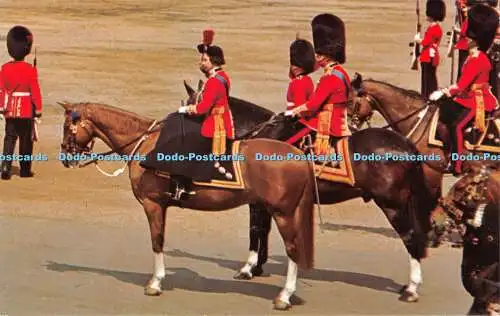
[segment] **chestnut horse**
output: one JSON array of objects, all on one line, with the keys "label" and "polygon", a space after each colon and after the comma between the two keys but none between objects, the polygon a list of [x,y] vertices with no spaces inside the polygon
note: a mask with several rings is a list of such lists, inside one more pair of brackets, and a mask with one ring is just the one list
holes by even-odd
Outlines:
[{"label": "chestnut horse", "polygon": [[[388,153],[400,155],[417,153],[415,146],[403,137],[392,131],[379,129],[370,129],[354,134],[348,141],[351,152],[351,159],[356,183],[355,186],[318,179],[318,195],[320,204],[334,204],[362,196],[366,203],[372,199],[381,208],[391,224],[403,241],[406,248],[410,255],[410,283],[402,289],[401,300],[411,302],[418,301],[418,287],[422,282],[420,260],[425,257],[428,237],[431,232],[431,213],[437,202],[437,198],[433,199],[425,185],[421,164],[409,161],[354,161],[352,153],[368,154],[373,153],[381,154]],[[256,115],[262,108],[242,100],[230,98],[230,106],[233,114],[236,131],[244,126],[248,133],[238,133],[241,138],[266,138],[286,140],[296,134],[303,126],[293,120],[289,120],[282,115],[276,115],[252,128],[248,120],[259,121],[259,116],[263,119],[268,115]],[[252,204],[250,208],[250,254],[247,262],[234,277],[238,279],[249,279],[262,273],[262,266],[267,261],[268,251],[268,238],[271,226],[271,218],[263,205]],[[202,84],[196,91],[185,83],[188,96],[188,104],[194,104],[200,95]]]},{"label": "chestnut horse", "polygon": [[[145,287],[145,295],[159,295],[162,291],[162,281],[165,276],[165,269],[163,249],[164,245],[167,208],[173,205],[196,210],[209,211],[226,210],[250,203],[264,203],[274,219],[285,244],[287,254],[289,258],[286,285],[274,301],[274,306],[277,310],[290,308],[290,297],[296,291],[297,268],[311,269],[313,265],[313,192],[313,170],[310,162],[297,160],[279,161],[265,161],[256,159],[256,153],[284,155],[291,154],[298,155],[301,151],[286,143],[267,139],[240,141],[239,152],[245,159],[240,162],[242,179],[245,185],[244,190],[227,189],[194,185],[197,195],[186,200],[172,202],[168,193],[170,177],[157,175],[154,171],[141,168],[139,159],[128,161],[129,175],[134,196],[143,207],[149,222],[154,262],[153,276]],[[112,106],[92,103],[60,103],[65,110],[64,132],[61,150],[67,159],[61,161],[65,167],[74,167],[81,166],[81,160],[72,160],[75,154],[90,153],[89,145],[95,138],[99,138],[111,148],[113,153],[130,157],[137,155],[145,155],[152,150],[160,134],[159,124],[155,121]],[[167,117],[162,124],[169,124]]]},{"label": "chestnut horse", "polygon": [[499,256],[500,242],[499,238],[500,214],[500,163],[489,165],[483,162],[464,162],[465,175],[455,183],[446,196],[439,201],[438,210],[447,212],[454,221],[466,225],[466,231],[463,237],[464,241],[462,261],[462,283],[467,292],[475,299],[469,311],[468,315],[498,315],[500,311],[500,273]]}]

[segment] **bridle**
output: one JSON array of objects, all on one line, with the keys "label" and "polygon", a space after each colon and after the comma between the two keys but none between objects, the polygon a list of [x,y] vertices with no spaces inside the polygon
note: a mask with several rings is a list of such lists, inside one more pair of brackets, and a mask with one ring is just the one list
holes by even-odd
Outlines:
[{"label": "bridle", "polygon": [[371,120],[374,113],[373,109],[376,105],[375,102],[378,102],[373,98],[365,93],[360,92],[356,98],[365,98],[370,106],[370,114],[368,115],[362,120],[360,116],[361,102],[358,101],[354,102],[354,105],[351,116],[350,128],[354,130],[360,130],[363,124],[366,123],[370,129],[371,125]]},{"label": "bridle", "polygon": [[[94,125],[89,119],[81,119],[80,113],[73,111],[68,114],[72,122],[69,125],[70,136],[69,134],[66,144],[61,143],[61,149],[72,155],[76,154],[87,155],[91,157],[97,157],[84,163],[80,162],[85,159],[76,159],[78,168],[85,167],[93,163],[95,164],[97,169],[104,175],[112,177],[120,175],[122,173],[132,160],[133,156],[140,146],[148,137],[152,133],[154,128],[166,120],[154,121],[147,130],[146,132],[140,134],[140,135],[129,142],[119,147],[106,152],[99,153],[95,153],[92,151],[95,143],[95,137],[92,132],[88,127]],[[122,167],[116,170],[111,174],[104,171],[97,165],[100,157],[106,156],[117,152],[135,143],[135,145],[129,156],[130,159],[127,159]],[[89,140],[85,146],[82,146],[76,141],[79,127],[83,129],[89,138]]]},{"label": "bridle", "polygon": [[[66,144],[64,142],[60,145],[62,150],[72,155],[77,154],[85,154],[91,155],[95,142],[92,132],[87,128],[92,124],[88,119],[81,120],[81,115],[77,112],[72,111],[68,114],[71,120],[71,122],[68,128],[70,132]],[[78,128],[82,128],[89,138],[89,142],[84,146],[82,146],[76,141],[78,132]]]},{"label": "bridle", "polygon": [[[351,116],[351,122],[357,126],[350,126],[354,129],[359,130],[365,122],[371,128],[371,121],[375,108],[380,110],[383,109],[378,100],[362,90],[357,93],[357,98],[364,98],[370,106],[370,114],[363,119],[362,120],[360,114],[361,106],[361,102],[355,100],[353,110]],[[432,103],[431,101],[427,101],[423,105],[402,118],[390,123],[380,128],[386,129],[387,128],[391,128],[396,131],[396,125],[407,120],[418,114],[419,119],[409,133],[405,135],[408,139],[412,135],[423,120],[424,116],[429,111],[429,107]]]}]

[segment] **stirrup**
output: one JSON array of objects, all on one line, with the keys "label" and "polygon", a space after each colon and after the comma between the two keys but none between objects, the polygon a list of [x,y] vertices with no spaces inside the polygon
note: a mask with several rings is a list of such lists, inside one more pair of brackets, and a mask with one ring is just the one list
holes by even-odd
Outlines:
[{"label": "stirrup", "polygon": [[175,193],[170,195],[172,196],[172,198],[176,200],[181,200],[182,197],[186,195],[188,196],[192,196],[196,195],[196,192],[194,191],[189,191],[182,187],[178,185],[180,184],[176,183]]}]

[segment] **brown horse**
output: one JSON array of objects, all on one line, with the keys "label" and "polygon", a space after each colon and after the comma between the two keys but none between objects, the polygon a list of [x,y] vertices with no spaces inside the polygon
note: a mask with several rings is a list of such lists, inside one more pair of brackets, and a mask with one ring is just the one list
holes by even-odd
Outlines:
[{"label": "brown horse", "polygon": [[500,242],[499,238],[500,214],[500,163],[489,166],[483,162],[466,162],[464,165],[465,175],[455,183],[446,196],[439,201],[439,210],[448,213],[452,219],[467,226],[464,236],[464,244],[462,260],[462,282],[464,287],[474,300],[468,314],[473,315],[496,314],[500,313],[500,273],[499,256]]},{"label": "brown horse", "polygon": [[[431,120],[439,107],[434,104],[426,103],[418,92],[401,88],[384,82],[370,79],[363,80],[361,73],[356,73],[352,81],[352,86],[355,92],[354,102],[349,106],[349,114],[351,118],[351,125],[356,129],[361,128],[364,123],[369,123],[374,111],[379,112],[389,124],[392,129],[406,137],[415,144],[420,153],[428,157],[439,157],[439,159],[425,161],[424,170],[426,182],[434,197],[440,198],[441,194],[442,179],[449,161],[448,152],[442,147],[429,144],[429,134],[434,132]],[[449,140],[448,131],[444,124],[438,121],[435,129],[442,140]],[[435,223],[443,223],[443,217]]]},{"label": "brown horse", "polygon": [[[274,219],[285,244],[287,254],[289,258],[286,286],[274,301],[275,309],[286,309],[291,306],[289,300],[296,288],[297,268],[310,269],[313,265],[313,170],[310,162],[301,160],[273,161],[257,160],[256,154],[277,154],[285,157],[289,154],[301,154],[299,150],[288,144],[272,140],[256,139],[240,142],[238,153],[245,158],[240,162],[242,179],[245,186],[243,190],[226,189],[216,187],[194,186],[198,195],[187,200],[173,203],[169,197],[168,192],[170,177],[158,175],[151,170],[146,170],[139,165],[139,159],[127,161],[133,194],[143,207],[149,222],[155,267],[152,278],[145,287],[145,295],[159,295],[162,291],[162,280],[165,276],[165,270],[163,249],[167,207],[173,205],[191,209],[207,211],[226,210],[249,203],[264,203]],[[152,150],[159,136],[160,129],[156,121],[114,107],[101,104],[85,103],[74,104],[60,103],[65,110],[64,132],[61,151],[66,156],[60,159],[65,167],[81,166],[82,156],[77,154],[89,154],[89,143],[98,138],[105,142],[115,154],[125,157],[144,156]],[[162,124],[168,124],[168,119]]]},{"label": "brown horse", "polygon": [[[407,160],[393,161],[389,160],[377,161],[354,158],[354,154],[375,155],[393,154],[398,155],[413,155],[418,153],[414,145],[402,136],[392,131],[374,128],[361,131],[347,138],[348,147],[351,149],[348,160],[352,161],[352,167],[355,180],[355,185],[322,179],[318,177],[316,196],[320,204],[335,204],[361,196],[366,203],[372,199],[383,211],[385,216],[401,238],[410,256],[410,283],[401,290],[400,301],[415,302],[419,299],[418,288],[422,281],[420,260],[425,259],[428,237],[434,233],[431,229],[431,213],[437,202],[437,196],[434,200],[425,185],[421,163]],[[268,138],[280,140],[287,140],[304,128],[295,120],[290,120],[282,115],[275,115],[267,119],[261,108],[246,101],[232,98],[230,104],[233,114],[236,131],[244,126],[250,131],[239,134],[244,138]],[[262,265],[266,263],[268,255],[268,238],[271,226],[271,219],[265,208],[255,204],[250,206],[250,254],[246,264],[233,276],[237,279],[250,279],[263,273]],[[194,104],[201,92],[201,84],[196,91],[185,83],[186,89],[189,97],[188,104]],[[255,122],[259,123],[254,128]]]}]

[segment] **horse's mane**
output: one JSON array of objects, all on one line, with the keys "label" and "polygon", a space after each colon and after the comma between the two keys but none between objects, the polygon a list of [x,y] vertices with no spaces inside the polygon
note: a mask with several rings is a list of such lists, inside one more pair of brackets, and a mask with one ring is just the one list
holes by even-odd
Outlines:
[{"label": "horse's mane", "polygon": [[404,96],[415,99],[420,99],[424,101],[421,94],[415,90],[405,89],[394,85],[383,81],[375,80],[370,78],[368,79],[363,80],[363,82],[370,82],[378,84],[384,85],[401,94]]},{"label": "horse's mane", "polygon": [[234,97],[231,96],[229,101],[231,105],[231,112],[237,112],[241,111],[247,115],[252,114],[256,114],[263,117],[268,117],[273,116],[274,112],[270,110],[250,102],[245,100]]},{"label": "horse's mane", "polygon": [[130,111],[111,105],[101,103],[89,102],[83,102],[75,103],[65,102],[72,106],[76,110],[83,110],[81,114],[84,114],[88,115],[85,110],[89,111],[89,112],[93,110],[98,109],[117,114],[121,116],[126,116],[130,118],[135,121],[142,122],[153,122],[153,119],[140,115],[134,112]]},{"label": "horse's mane", "polygon": [[275,113],[272,111],[245,100],[233,97],[230,97],[229,101],[232,115],[234,120],[236,137],[237,139],[241,139],[246,137],[264,122],[270,119]]}]

